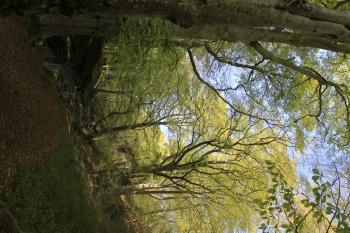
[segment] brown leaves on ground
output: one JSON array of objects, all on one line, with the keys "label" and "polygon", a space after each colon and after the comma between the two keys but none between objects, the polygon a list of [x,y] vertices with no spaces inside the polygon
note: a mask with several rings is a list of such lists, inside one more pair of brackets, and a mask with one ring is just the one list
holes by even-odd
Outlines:
[{"label": "brown leaves on ground", "polygon": [[54,147],[65,130],[65,113],[63,108],[54,92],[49,86],[46,81],[45,73],[42,67],[42,62],[36,51],[29,46],[23,23],[19,17],[8,17],[4,18],[0,18],[0,197],[9,191],[11,180],[15,173],[17,165],[24,166],[30,166],[41,163],[44,154],[48,152]]}]

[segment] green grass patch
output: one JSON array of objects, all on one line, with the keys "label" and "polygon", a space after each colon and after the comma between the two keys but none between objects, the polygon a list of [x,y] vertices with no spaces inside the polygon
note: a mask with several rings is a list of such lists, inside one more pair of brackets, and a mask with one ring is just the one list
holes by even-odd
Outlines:
[{"label": "green grass patch", "polygon": [[84,186],[82,178],[82,169],[78,159],[80,155],[78,150],[75,146],[72,136],[66,135],[61,141],[57,147],[47,158],[47,164],[42,168],[21,168],[15,181],[13,192],[9,193],[6,198],[6,202],[10,210],[17,219],[22,230],[28,233],[45,233],[89,233],[97,232],[98,222],[96,212],[89,202],[88,195]]}]

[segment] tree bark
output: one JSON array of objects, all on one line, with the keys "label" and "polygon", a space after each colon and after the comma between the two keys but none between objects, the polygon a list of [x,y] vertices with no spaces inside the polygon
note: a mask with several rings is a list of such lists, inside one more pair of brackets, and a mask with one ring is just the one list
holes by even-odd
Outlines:
[{"label": "tree bark", "polygon": [[[150,211],[143,214],[144,216],[149,215],[158,215],[167,213],[172,212],[180,211],[183,210],[187,210],[193,208],[193,206],[190,206],[186,207],[180,207],[169,209],[162,209]],[[197,206],[199,206],[198,204]]]},{"label": "tree bark", "polygon": [[[292,15],[287,21],[295,21],[295,24],[289,23],[282,23],[277,19],[288,13],[281,11],[273,13],[277,15],[274,24],[272,18],[270,22],[263,23],[258,21],[265,17],[255,17],[258,19],[243,19],[244,17],[235,21],[232,19],[224,23],[220,17],[216,19],[206,13],[200,18],[205,18],[205,15],[213,21],[217,20],[217,23],[211,22],[207,19],[208,23],[203,19],[193,23],[190,27],[186,27],[175,25],[175,37],[185,39],[210,40],[218,41],[219,40],[231,42],[243,42],[248,43],[252,41],[284,43],[296,46],[301,46],[317,48],[338,52],[350,53],[350,30],[346,24],[339,24],[332,22],[327,22],[314,20],[298,15]],[[100,12],[98,16],[90,14],[80,15],[72,17],[61,15],[44,14],[39,16],[41,36],[46,37],[57,36],[80,35],[103,36],[116,36],[121,29],[118,12],[111,16],[107,12]],[[150,17],[158,16],[166,18],[158,13],[150,14],[146,15]],[[331,12],[334,14],[339,13],[338,17],[349,16],[339,12]],[[131,8],[129,15],[136,17]],[[284,28],[281,31],[275,30],[275,28]],[[258,12],[262,15],[269,12]]]},{"label": "tree bark", "polygon": [[120,17],[155,17],[167,19],[177,25],[176,36],[182,38],[209,40],[222,40],[232,42],[243,42],[248,43],[252,41],[284,43],[297,46],[304,46],[324,49],[339,52],[350,53],[350,12],[326,8],[300,1],[284,0],[232,0],[228,1],[218,0],[205,1],[195,0],[150,0],[146,1],[142,0],[131,1],[127,0],[110,0],[106,6],[105,0],[87,0],[75,7],[61,4],[61,8],[67,8],[69,12],[77,12],[73,15],[64,11],[60,14],[50,14],[50,4],[45,4],[43,0],[36,3],[18,6],[10,1],[5,1],[5,5],[0,4],[0,15],[8,14],[6,9],[15,8],[24,15],[38,15],[39,19],[33,22],[40,28],[42,37],[77,35],[106,36],[116,36],[120,29]]},{"label": "tree bark", "polygon": [[154,189],[151,189],[151,187],[146,188],[131,186],[133,185],[128,185],[130,186],[124,186],[117,189],[113,195],[136,195],[155,194],[155,195],[160,194],[178,195],[185,194],[189,194],[189,192],[180,190],[173,190],[165,188],[159,187],[154,187]]},{"label": "tree bark", "polygon": [[128,125],[118,126],[106,129],[105,130],[101,130],[90,135],[86,136],[86,139],[90,139],[97,138],[102,136],[119,132],[128,130],[132,130],[149,127],[156,126],[164,125],[168,125],[169,124],[168,122],[158,121],[145,121],[147,122],[137,123],[132,125]]},{"label": "tree bark", "polygon": [[132,94],[132,92],[131,91],[115,90],[109,90],[98,88],[94,88],[92,91],[95,96],[97,93],[101,93],[113,95],[123,95]]}]

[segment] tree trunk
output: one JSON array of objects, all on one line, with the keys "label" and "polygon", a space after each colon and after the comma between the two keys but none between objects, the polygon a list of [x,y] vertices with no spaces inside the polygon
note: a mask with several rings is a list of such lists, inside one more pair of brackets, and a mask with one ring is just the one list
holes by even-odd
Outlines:
[{"label": "tree trunk", "polygon": [[87,139],[91,139],[89,140],[96,138],[110,134],[111,134],[123,131],[132,130],[149,127],[156,126],[164,125],[168,125],[169,124],[168,122],[158,121],[145,121],[147,122],[137,123],[136,123],[132,125],[126,125],[114,127],[103,130],[101,130],[85,137]]},{"label": "tree trunk", "polygon": [[123,186],[117,189],[113,194],[114,195],[142,195],[149,194],[160,195],[164,194],[173,195],[177,195],[190,194],[191,192],[184,191],[180,190],[174,190],[158,187],[154,187],[154,189],[150,188],[152,187],[144,188],[146,187],[140,187],[143,185],[137,185],[137,187],[135,186],[130,185],[126,186]]},{"label": "tree trunk", "polygon": [[[144,216],[149,215],[157,215],[164,214],[166,213],[179,211],[184,210],[188,210],[192,208],[193,208],[193,206],[189,206],[187,207],[180,207],[169,209],[162,209],[150,211],[143,214]],[[200,205],[195,205],[198,206]]]},{"label": "tree trunk", "polygon": [[98,88],[94,88],[92,91],[94,95],[99,94],[97,93],[101,93],[113,95],[123,95],[132,94],[132,92],[131,91],[115,90],[109,90]]},{"label": "tree trunk", "polygon": [[168,19],[177,25],[175,31],[177,37],[182,38],[208,40],[221,40],[233,42],[247,42],[255,41],[284,43],[299,46],[305,46],[325,49],[340,52],[350,52],[350,13],[328,9],[314,5],[303,3],[297,5],[291,4],[284,0],[267,0],[263,1],[253,0],[209,1],[205,4],[195,0],[182,2],[177,0],[160,1],[156,0],[140,1],[114,0],[109,7],[92,7],[90,12],[72,17],[61,15],[39,15],[39,22],[43,37],[58,35],[86,35],[107,36],[116,35],[120,29],[119,16],[142,17],[159,17]]}]

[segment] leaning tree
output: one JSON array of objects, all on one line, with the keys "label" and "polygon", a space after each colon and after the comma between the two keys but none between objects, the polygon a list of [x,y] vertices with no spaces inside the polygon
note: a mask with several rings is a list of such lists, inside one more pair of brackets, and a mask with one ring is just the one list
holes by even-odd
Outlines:
[{"label": "leaning tree", "polygon": [[179,27],[175,30],[178,37],[208,40],[221,40],[233,42],[272,42],[325,49],[338,52],[349,53],[350,31],[350,15],[346,10],[342,10],[341,6],[345,8],[348,4],[335,4],[328,0],[329,5],[312,3],[300,0],[268,0],[264,1],[254,0],[191,0],[187,1],[177,0],[156,0],[142,1],[112,0],[62,1],[42,1],[6,1],[1,4],[1,15],[18,14],[34,18],[34,24],[40,26],[42,35],[47,36],[68,34],[73,35],[81,34],[88,35],[115,35],[117,27],[114,23],[116,17],[126,16],[133,17],[156,17],[168,19]]}]

